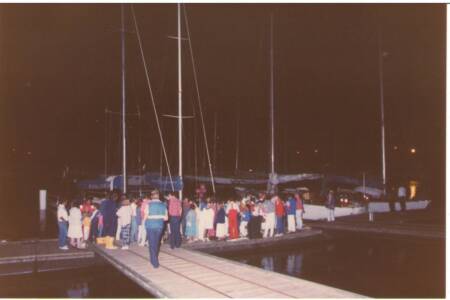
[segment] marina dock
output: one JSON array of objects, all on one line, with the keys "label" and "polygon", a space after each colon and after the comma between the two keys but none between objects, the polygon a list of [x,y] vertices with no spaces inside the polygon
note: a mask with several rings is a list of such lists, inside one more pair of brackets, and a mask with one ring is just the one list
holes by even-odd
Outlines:
[{"label": "marina dock", "polygon": [[297,243],[301,240],[302,244],[312,241],[316,241],[324,236],[322,236],[323,231],[320,229],[313,229],[309,227],[305,227],[302,231],[286,234],[279,237],[252,239],[243,238],[229,241],[198,242],[188,243],[183,243],[182,248],[190,250],[196,250],[207,253],[219,253],[242,251],[268,248],[288,246]]},{"label": "marina dock", "polygon": [[364,296],[353,293],[285,275],[217,257],[208,254],[181,248],[172,250],[166,245],[162,245],[160,253],[160,267],[155,269],[150,265],[148,248],[133,246],[128,250],[109,250],[101,246],[94,246],[94,251],[107,260],[124,274],[156,297],[165,298],[307,298],[360,298]]},{"label": "marina dock", "polygon": [[329,231],[340,231],[377,234],[390,235],[408,238],[421,238],[426,239],[441,240],[445,239],[445,228],[444,224],[432,223],[425,219],[423,212],[407,212],[402,214],[397,212],[398,213],[383,213],[375,214],[374,221],[370,222],[367,214],[347,217],[337,218],[335,222],[317,221],[310,221],[306,223],[313,228],[326,230]]},{"label": "marina dock", "polygon": [[93,263],[95,259],[95,253],[87,248],[86,250],[72,249],[64,251],[59,249],[55,239],[47,240],[33,240],[8,242],[0,243],[0,276],[22,274],[37,272],[50,271],[87,266]]}]

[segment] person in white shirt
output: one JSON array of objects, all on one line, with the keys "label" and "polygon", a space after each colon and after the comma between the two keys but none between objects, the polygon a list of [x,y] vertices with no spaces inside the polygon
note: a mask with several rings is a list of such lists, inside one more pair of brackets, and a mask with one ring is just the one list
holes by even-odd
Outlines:
[{"label": "person in white shirt", "polygon": [[121,226],[120,235],[120,239],[122,243],[122,249],[125,250],[129,249],[131,234],[131,228],[132,210],[129,199],[126,199],[122,201],[122,205],[118,211],[117,210],[118,222]]},{"label": "person in white shirt", "polygon": [[69,221],[68,233],[68,237],[69,237],[71,241],[71,246],[79,248],[83,248],[82,241],[83,234],[82,229],[82,216],[78,203],[74,202],[72,202],[71,208],[69,212],[68,223]]},{"label": "person in white shirt", "polygon": [[59,249],[64,250],[68,250],[67,242],[68,226],[68,215],[66,207],[67,203],[67,199],[63,199],[58,205],[57,210],[57,221],[59,230],[58,239],[58,243]]}]

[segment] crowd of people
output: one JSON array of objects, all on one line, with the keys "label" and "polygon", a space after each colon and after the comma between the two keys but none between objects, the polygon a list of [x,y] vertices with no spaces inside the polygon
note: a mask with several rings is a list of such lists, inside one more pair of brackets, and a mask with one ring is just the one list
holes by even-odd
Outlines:
[{"label": "crowd of people", "polygon": [[177,198],[175,193],[169,193],[162,198],[157,190],[141,198],[122,195],[117,191],[113,191],[108,199],[103,200],[99,203],[93,203],[92,198],[88,198],[81,202],[72,201],[67,213],[68,200],[64,200],[59,203],[57,214],[59,230],[59,249],[68,250],[68,241],[70,246],[83,249],[88,242],[97,243],[104,243],[108,249],[115,249],[114,240],[120,240],[121,249],[126,250],[132,243],[149,247],[151,262],[155,268],[159,265],[157,255],[161,240],[168,240],[172,249],[180,247],[183,240],[188,243],[196,241],[206,242],[216,240],[232,241],[242,238],[268,238],[294,232],[303,228],[303,219],[304,207],[302,197],[300,193],[289,194],[284,200],[277,194],[269,196],[261,191],[257,196],[248,194],[236,198],[220,199],[213,197],[207,197],[205,188],[202,184],[196,191],[196,196],[192,198],[186,197],[181,200]]}]

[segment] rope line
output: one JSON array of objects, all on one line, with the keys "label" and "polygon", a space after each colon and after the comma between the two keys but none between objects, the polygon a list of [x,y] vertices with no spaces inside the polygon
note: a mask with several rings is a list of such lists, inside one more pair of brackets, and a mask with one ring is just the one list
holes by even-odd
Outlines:
[{"label": "rope line", "polygon": [[185,23],[188,40],[189,47],[191,60],[192,63],[194,80],[196,89],[197,99],[200,114],[202,129],[205,145],[208,162],[212,186],[214,195],[216,192],[215,187],[214,178],[210,156],[204,120],[202,107],[197,76],[197,73],[193,51],[191,39],[188,19],[187,15],[187,11],[185,5],[183,5]]},{"label": "rope line", "polygon": [[161,129],[157,111],[154,97],[153,92],[150,81],[149,74],[145,57],[142,45],[141,37],[139,29],[137,22],[134,7],[131,3],[131,8],[135,27],[137,35],[138,42],[143,63],[146,77],[147,84],[149,89],[149,93],[151,100],[157,126],[159,135],[164,156],[171,184],[172,191],[175,191],[174,186],[170,169],[169,161],[168,160],[164,142]]}]

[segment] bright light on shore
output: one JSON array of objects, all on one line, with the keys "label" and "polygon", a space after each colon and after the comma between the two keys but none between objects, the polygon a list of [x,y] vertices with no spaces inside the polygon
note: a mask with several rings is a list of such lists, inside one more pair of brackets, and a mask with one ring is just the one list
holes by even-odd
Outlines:
[{"label": "bright light on shore", "polygon": [[410,154],[415,154],[416,153],[416,149],[415,148],[411,148],[410,152],[412,153]]}]

